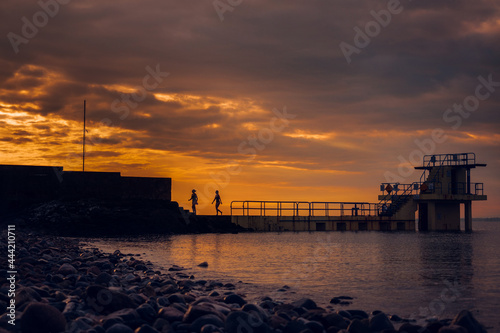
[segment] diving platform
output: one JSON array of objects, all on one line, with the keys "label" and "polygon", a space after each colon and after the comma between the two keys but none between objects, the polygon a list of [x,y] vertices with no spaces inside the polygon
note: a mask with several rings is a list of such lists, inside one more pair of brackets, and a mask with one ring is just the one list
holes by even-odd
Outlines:
[{"label": "diving platform", "polygon": [[472,201],[488,200],[484,190],[484,183],[471,183],[471,170],[487,164],[477,163],[475,153],[459,153],[457,154],[446,154],[424,155],[422,166],[414,167],[423,171],[419,181],[407,184],[395,183],[381,183],[378,203],[358,202],[315,202],[293,201],[231,201],[231,219],[233,224],[258,231],[416,231],[415,215],[418,210],[418,231],[460,231],[461,205],[464,205],[465,231],[472,231]]}]

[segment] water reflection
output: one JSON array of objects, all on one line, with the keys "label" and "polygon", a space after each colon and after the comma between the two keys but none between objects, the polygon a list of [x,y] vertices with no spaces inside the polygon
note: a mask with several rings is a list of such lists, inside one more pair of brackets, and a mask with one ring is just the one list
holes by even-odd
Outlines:
[{"label": "water reflection", "polygon": [[[346,295],[355,297],[353,307],[369,310],[381,309],[387,312],[407,316],[426,308],[428,313],[451,317],[463,308],[471,310],[482,309],[476,316],[484,320],[495,317],[499,297],[500,273],[499,245],[496,240],[500,235],[500,228],[486,232],[448,234],[444,233],[386,233],[374,232],[352,233],[327,232],[303,233],[272,233],[185,235],[129,242],[105,240],[95,240],[95,245],[108,252],[118,249],[125,253],[137,253],[146,252],[146,258],[166,269],[173,264],[186,267],[199,279],[214,279],[235,283],[242,281],[240,292],[257,297],[267,294],[278,299],[288,300],[303,296],[311,297],[325,307],[333,296]],[[460,297],[452,299],[449,284],[461,286]],[[210,265],[204,269],[196,266],[205,260]],[[286,291],[276,291],[285,285],[292,287]],[[446,296],[447,303],[442,300],[442,295]]]},{"label": "water reflection", "polygon": [[424,282],[431,284],[442,282],[444,279],[453,281],[457,280],[464,285],[470,285],[472,279],[474,274],[473,263],[473,250],[471,234],[460,234],[441,234],[419,235],[419,250],[420,258],[419,263],[421,267],[420,274]]}]

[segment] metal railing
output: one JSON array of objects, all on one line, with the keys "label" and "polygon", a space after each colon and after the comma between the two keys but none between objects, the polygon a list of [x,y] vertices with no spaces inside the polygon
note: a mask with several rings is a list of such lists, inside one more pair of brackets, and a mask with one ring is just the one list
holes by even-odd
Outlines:
[{"label": "metal railing", "polygon": [[231,211],[231,215],[248,216],[284,216],[288,217],[339,216],[379,216],[378,204],[374,203],[360,202],[314,202],[292,201],[232,201],[230,207]]},{"label": "metal railing", "polygon": [[[387,183],[382,183],[380,188],[385,196],[377,205],[377,209],[382,212],[382,215],[392,216],[403,204],[407,202],[410,196],[412,196],[414,191],[418,191],[420,189],[420,185],[417,183],[407,184],[393,183],[395,184]],[[392,202],[387,207],[387,203],[390,201]],[[383,192],[387,192],[387,195]]]},{"label": "metal railing", "polygon": [[453,194],[469,194],[480,195],[484,195],[484,183],[471,183],[470,185],[474,186],[474,192],[468,193],[467,188],[467,183],[465,182],[456,182],[454,183],[449,183],[448,186],[448,193]]},{"label": "metal railing", "polygon": [[432,163],[432,166],[449,166],[472,165],[476,164],[476,157],[475,153],[456,153],[454,154],[443,154],[425,155],[423,159],[423,166],[430,166]]},{"label": "metal railing", "polygon": [[[392,183],[381,183],[380,188],[381,193],[382,191],[382,195],[393,193],[393,194],[398,195],[398,193],[404,193],[408,192],[408,194],[418,194],[420,190],[421,183],[417,182],[415,182],[410,184]],[[387,186],[389,186],[393,189],[391,191],[387,191]]]},{"label": "metal railing", "polygon": [[[433,193],[442,194],[442,183],[437,181],[435,182],[414,182],[410,184],[390,183],[381,183],[380,187],[381,195],[397,196],[402,195],[414,195],[426,193],[425,194]],[[389,192],[385,191],[389,184],[393,189]],[[424,183],[427,188],[423,191],[422,186]]]}]

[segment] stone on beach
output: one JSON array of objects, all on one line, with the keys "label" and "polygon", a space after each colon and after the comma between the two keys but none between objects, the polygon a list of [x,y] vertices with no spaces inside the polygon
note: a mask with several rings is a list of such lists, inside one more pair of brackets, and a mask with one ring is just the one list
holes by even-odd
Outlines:
[{"label": "stone on beach", "polygon": [[365,319],[369,318],[369,316],[365,311],[361,310],[345,310],[350,314],[351,318]]},{"label": "stone on beach", "polygon": [[136,333],[160,333],[159,331],[149,325],[145,324],[146,325],[143,325],[134,332]]},{"label": "stone on beach", "polygon": [[94,321],[89,318],[83,317],[81,317],[71,322],[69,330],[69,332],[74,333],[72,332],[76,333],[92,329],[94,325]]},{"label": "stone on beach", "polygon": [[299,333],[303,331],[308,329],[306,325],[301,321],[294,320],[290,321],[286,324],[284,329],[284,333]]},{"label": "stone on beach", "polygon": [[400,327],[398,332],[415,333],[430,333],[430,331],[426,328],[418,325],[414,325],[409,323],[405,323],[401,326]]},{"label": "stone on beach", "polygon": [[269,315],[263,308],[258,305],[254,304],[251,304],[247,303],[240,309],[245,312],[254,313],[260,316],[261,320],[267,320],[269,316]]},{"label": "stone on beach", "polygon": [[102,286],[96,285],[91,285],[86,290],[86,297],[85,299],[89,307],[93,308],[94,312],[105,314],[109,314],[116,311],[127,308],[136,308],[137,304],[127,295],[123,293],[115,291],[110,290]]},{"label": "stone on beach", "polygon": [[201,303],[194,305],[190,305],[187,311],[184,316],[183,321],[187,323],[191,323],[195,320],[205,315],[209,315],[212,314],[218,316],[221,320],[225,320],[226,319],[224,315],[208,303]]},{"label": "stone on beach", "polygon": [[378,313],[378,314],[371,318],[369,322],[369,327],[372,332],[380,331],[385,330],[394,330],[394,327],[387,316],[383,313]]},{"label": "stone on beach", "polygon": [[370,333],[370,329],[368,325],[362,321],[358,319],[353,319],[347,329],[347,332],[352,333]]},{"label": "stone on beach", "polygon": [[268,321],[269,325],[274,329],[280,329],[283,331],[288,322],[287,320],[280,316],[274,315],[268,319]]},{"label": "stone on beach", "polygon": [[103,320],[107,320],[115,318],[119,318],[125,325],[132,326],[132,327],[139,326],[142,324],[144,324],[144,320],[141,318],[139,314],[135,309],[130,308],[128,309],[123,309],[112,313],[104,318]]},{"label": "stone on beach", "polygon": [[216,315],[208,314],[210,315],[205,315],[198,318],[192,322],[190,330],[193,332],[200,333],[203,326],[208,325],[212,325],[218,328],[220,328],[224,327],[224,321]]},{"label": "stone on beach", "polygon": [[97,284],[105,286],[108,286],[110,281],[113,279],[111,275],[106,272],[101,272],[97,277],[94,282]]},{"label": "stone on beach", "polygon": [[47,304],[39,303],[30,303],[26,308],[20,320],[21,324],[22,333],[57,333],[65,331],[66,323],[66,319],[59,310]]},{"label": "stone on beach", "polygon": [[134,331],[129,327],[123,324],[114,324],[114,325],[107,329],[106,332],[107,333],[134,333]]},{"label": "stone on beach", "polygon": [[454,325],[458,325],[463,327],[467,329],[469,333],[485,333],[486,331],[482,326],[474,317],[470,312],[466,310],[462,310],[454,319],[451,324]]},{"label": "stone on beach", "polygon": [[76,274],[78,272],[76,268],[72,265],[68,263],[63,263],[59,268],[57,272],[65,276],[72,274]]},{"label": "stone on beach", "polygon": [[317,308],[317,304],[312,300],[308,298],[305,298],[301,299],[292,303],[293,306],[297,308],[313,309]]},{"label": "stone on beach", "polygon": [[314,321],[309,321],[305,323],[306,327],[314,333],[322,333],[325,331],[324,327],[320,322]]},{"label": "stone on beach", "polygon": [[33,288],[29,287],[23,287],[18,290],[18,291],[15,297],[16,301],[16,305],[19,307],[26,303],[35,302],[41,301],[41,297]]},{"label": "stone on beach", "polygon": [[444,327],[443,327],[437,332],[440,333],[467,333],[472,332],[474,331],[469,331],[463,327],[458,325],[452,325]]},{"label": "stone on beach", "polygon": [[140,317],[147,322],[150,322],[156,318],[157,314],[157,311],[149,304],[145,303],[138,306],[136,310]]},{"label": "stone on beach", "polygon": [[228,304],[237,304],[241,307],[245,305],[247,303],[241,296],[234,294],[230,294],[232,295],[229,295],[224,298],[224,302]]},{"label": "stone on beach", "polygon": [[183,317],[184,317],[185,313],[179,310],[172,306],[167,306],[169,307],[164,307],[159,310],[158,315],[159,317],[164,319],[170,322],[181,321],[182,321]]},{"label": "stone on beach", "polygon": [[346,329],[348,326],[348,322],[344,319],[345,317],[335,313],[329,313],[325,315],[324,315],[322,320],[323,324],[326,328],[332,327],[336,327],[340,329]]},{"label": "stone on beach", "polygon": [[169,296],[168,297],[168,301],[171,303],[177,303],[186,304],[186,302],[183,296],[179,294],[173,294]]}]

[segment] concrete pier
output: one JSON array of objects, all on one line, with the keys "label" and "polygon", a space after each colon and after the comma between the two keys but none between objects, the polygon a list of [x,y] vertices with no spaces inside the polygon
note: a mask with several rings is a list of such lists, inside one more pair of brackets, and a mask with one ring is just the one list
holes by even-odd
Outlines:
[{"label": "concrete pier", "polygon": [[414,202],[409,202],[396,216],[381,216],[378,204],[373,204],[361,202],[302,202],[280,201],[232,201],[231,206],[232,223],[245,228],[257,231],[363,231],[415,231],[415,221],[414,217],[415,207]]},{"label": "concrete pier", "polygon": [[277,216],[240,216],[232,215],[232,223],[247,229],[251,229],[257,231],[268,231],[272,232],[289,231],[415,231],[415,220],[395,220],[388,217],[379,217],[373,216],[359,217],[342,217],[338,216],[320,217],[315,216],[311,217]]},{"label": "concrete pier", "polygon": [[305,202],[283,201],[232,201],[231,206],[232,222],[237,225],[259,231],[393,231],[416,231],[415,213],[418,209],[418,231],[460,231],[461,205],[464,205],[465,231],[472,231],[472,201],[487,200],[487,196],[483,192],[483,183],[471,183],[471,169],[487,166],[476,162],[475,153],[460,153],[458,154],[441,154],[424,156],[422,165],[414,168],[418,170],[424,170],[420,180],[409,184],[391,183],[382,183],[380,187],[379,203],[355,202]]}]

